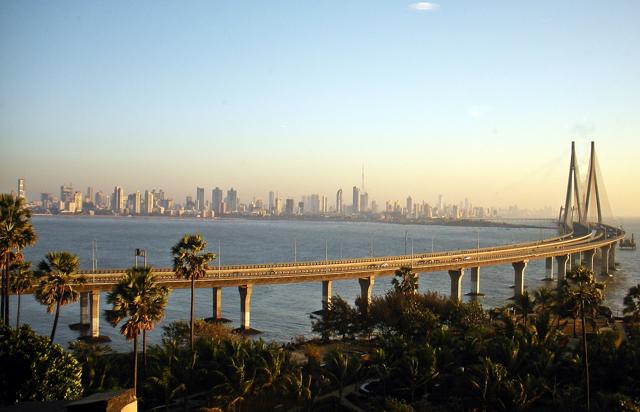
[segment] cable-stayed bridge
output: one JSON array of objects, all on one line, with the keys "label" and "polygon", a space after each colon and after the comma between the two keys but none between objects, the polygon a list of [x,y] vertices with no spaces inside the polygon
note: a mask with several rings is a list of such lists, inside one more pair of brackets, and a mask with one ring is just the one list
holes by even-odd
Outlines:
[{"label": "cable-stayed bridge", "polygon": [[[549,273],[549,280],[564,279],[568,270],[579,264],[585,265],[597,273],[606,275],[615,270],[615,244],[625,236],[622,230],[606,224],[603,220],[608,203],[597,163],[594,144],[592,142],[589,171],[585,182],[581,180],[576,160],[575,146],[572,142],[568,182],[565,203],[561,210],[558,224],[562,234],[556,237],[538,241],[492,247],[417,254],[348,259],[242,265],[229,265],[210,268],[204,277],[195,281],[195,288],[212,288],[212,316],[217,319],[221,319],[222,287],[237,287],[240,295],[241,329],[250,330],[251,298],[253,287],[258,285],[310,282],[322,283],[322,301],[324,308],[331,301],[333,280],[357,279],[361,289],[362,302],[370,302],[373,288],[376,277],[393,275],[400,267],[411,267],[416,273],[448,272],[451,284],[451,299],[460,300],[462,295],[461,283],[466,271],[470,271],[471,279],[470,295],[481,295],[480,273],[482,267],[511,264],[514,270],[514,294],[522,294],[525,287],[525,273],[529,261],[544,259]],[[92,271],[81,271],[79,275],[85,276],[87,281],[80,289],[80,323],[89,325],[93,337],[99,337],[100,291],[110,291],[122,277],[127,269],[103,269]],[[173,288],[190,288],[191,281],[177,278],[171,268],[155,268],[155,272],[160,283]]]}]

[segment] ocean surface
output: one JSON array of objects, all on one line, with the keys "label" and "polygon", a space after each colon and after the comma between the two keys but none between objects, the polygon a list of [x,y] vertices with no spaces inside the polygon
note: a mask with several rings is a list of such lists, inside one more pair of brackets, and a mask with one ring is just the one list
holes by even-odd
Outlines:
[{"label": "ocean surface", "polygon": [[[92,268],[92,242],[97,244],[96,262],[98,268],[121,268],[134,266],[134,248],[146,249],[150,266],[171,267],[170,248],[186,233],[200,232],[208,242],[208,250],[218,254],[222,264],[263,263],[294,260],[294,247],[297,261],[325,259],[325,247],[329,259],[411,253],[469,248],[484,247],[551,237],[557,234],[549,222],[549,229],[513,228],[485,228],[409,225],[358,222],[282,221],[231,219],[210,220],[165,218],[134,218],[35,216],[33,221],[38,237],[36,245],[24,251],[26,258],[36,265],[48,251],[63,250],[78,254],[83,269]],[[259,337],[285,343],[299,335],[311,336],[311,313],[321,308],[321,286],[320,282],[285,285],[254,286],[251,307],[251,326],[263,332]],[[607,299],[615,314],[621,314],[623,297],[631,286],[640,283],[640,256],[637,251],[616,250],[616,258],[620,265],[614,276],[607,281]],[[503,305],[513,293],[514,274],[511,265],[481,268],[481,291],[486,295],[479,300],[486,307]],[[162,332],[161,325],[177,319],[189,319],[189,289],[178,289],[171,292],[165,318],[148,336],[149,343],[158,343]],[[21,322],[27,322],[40,334],[49,335],[54,318],[30,294],[22,298]],[[79,336],[79,332],[69,330],[68,325],[79,321],[79,307],[77,303],[62,307],[55,341],[65,346]],[[421,274],[419,285],[421,291],[432,290],[448,296],[450,288],[449,276],[445,271]],[[233,321],[232,326],[239,326],[240,314],[239,294],[236,287],[223,288],[222,316]],[[544,261],[530,261],[525,274],[525,285],[531,290],[546,284],[541,279],[545,277]],[[111,347],[120,351],[130,350],[130,344],[101,316],[100,333],[112,339]],[[198,317],[212,317],[212,291],[204,288],[196,290],[196,311]],[[334,281],[333,293],[353,302],[359,291],[358,280]],[[391,286],[391,277],[375,278],[374,295],[384,294]],[[640,219],[629,219],[618,222],[630,233],[640,234]],[[15,323],[17,297],[12,297],[11,324]],[[468,272],[463,279],[463,292],[470,291],[470,277]],[[106,308],[106,292],[101,295],[101,311]]]}]

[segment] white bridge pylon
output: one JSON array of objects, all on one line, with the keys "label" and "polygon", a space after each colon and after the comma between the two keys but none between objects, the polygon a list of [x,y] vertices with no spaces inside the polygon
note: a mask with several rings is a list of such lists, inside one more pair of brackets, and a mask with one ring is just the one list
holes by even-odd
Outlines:
[{"label": "white bridge pylon", "polygon": [[582,189],[580,175],[575,152],[575,142],[572,142],[571,149],[571,156],[566,196],[564,207],[561,208],[560,221],[566,229],[572,228],[574,222],[578,222],[584,225],[588,225],[588,217],[589,207],[595,196],[595,204],[597,211],[597,223],[602,223],[602,213],[600,193],[597,176],[597,165],[595,153],[595,145],[592,140],[588,174],[586,182],[586,195]]}]

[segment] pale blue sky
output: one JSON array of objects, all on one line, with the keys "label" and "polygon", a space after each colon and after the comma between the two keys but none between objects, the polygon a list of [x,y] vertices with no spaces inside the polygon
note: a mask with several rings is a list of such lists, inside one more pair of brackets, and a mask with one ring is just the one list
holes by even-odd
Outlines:
[{"label": "pale blue sky", "polygon": [[429,11],[402,1],[221,1],[53,2],[4,0],[0,5],[0,137],[2,144],[0,191],[12,190],[18,176],[25,176],[30,194],[57,190],[61,183],[70,182],[83,191],[89,184],[109,192],[118,183],[128,192],[161,187],[179,199],[199,185],[237,188],[243,201],[275,189],[286,197],[318,192],[332,197],[336,189],[360,185],[360,167],[365,162],[368,190],[379,203],[408,196],[433,202],[440,192],[455,202],[465,197],[484,205],[560,206],[565,185],[569,143],[574,138],[583,152],[594,138],[615,213],[637,216],[640,143],[640,1],[495,2],[441,1]]}]

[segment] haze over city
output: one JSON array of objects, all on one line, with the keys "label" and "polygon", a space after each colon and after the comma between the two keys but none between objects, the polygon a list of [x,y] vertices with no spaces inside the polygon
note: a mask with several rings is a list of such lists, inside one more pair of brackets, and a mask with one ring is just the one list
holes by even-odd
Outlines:
[{"label": "haze over city", "polygon": [[339,187],[346,192],[361,182],[361,166],[366,165],[366,190],[379,204],[408,197],[435,203],[439,194],[455,203],[469,197],[478,205],[502,207],[513,204],[528,208],[559,207],[563,199],[571,140],[576,140],[580,163],[588,163],[588,142],[596,140],[603,177],[616,215],[637,215],[639,173],[635,165],[640,151],[638,110],[640,106],[638,2],[627,1],[610,4],[587,2],[510,4],[469,2],[414,3],[393,1],[301,3],[227,2],[181,4],[157,2],[119,3],[69,2],[56,3],[4,2],[0,10],[0,137],[3,143],[0,191],[14,191],[18,177],[27,179],[27,192],[34,198],[67,182],[84,191],[88,185],[109,192],[118,184],[130,192],[160,187],[177,199],[195,195],[195,186],[239,189],[243,200],[265,199],[270,189],[290,198],[318,192],[331,198]]}]

